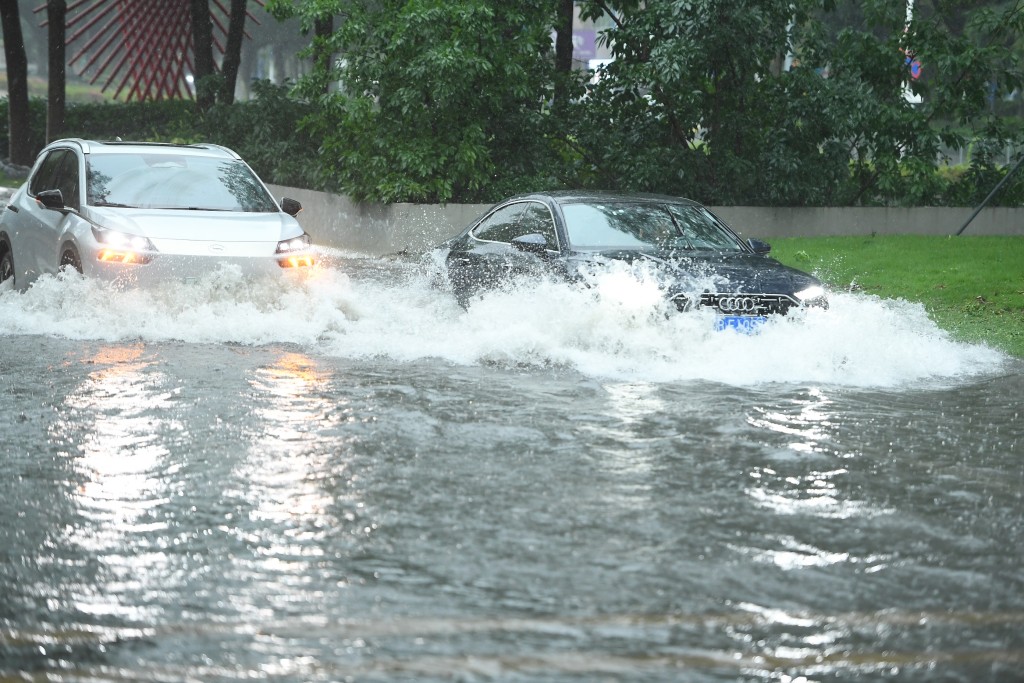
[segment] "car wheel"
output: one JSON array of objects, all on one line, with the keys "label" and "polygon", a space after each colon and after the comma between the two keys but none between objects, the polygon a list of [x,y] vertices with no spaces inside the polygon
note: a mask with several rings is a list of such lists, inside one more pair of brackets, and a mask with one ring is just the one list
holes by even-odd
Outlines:
[{"label": "car wheel", "polygon": [[61,256],[59,267],[61,270],[69,266],[75,269],[79,274],[83,273],[83,269],[80,257],[76,251],[72,248],[66,248]]},{"label": "car wheel", "polygon": [[14,289],[15,283],[13,257],[11,252],[8,248],[0,257],[0,291],[8,291]]}]

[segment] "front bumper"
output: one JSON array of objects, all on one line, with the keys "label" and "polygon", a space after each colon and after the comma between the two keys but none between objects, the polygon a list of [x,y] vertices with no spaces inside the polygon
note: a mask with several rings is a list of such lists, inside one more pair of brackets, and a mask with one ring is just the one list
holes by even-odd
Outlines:
[{"label": "front bumper", "polygon": [[[747,316],[762,317],[772,315],[785,315],[794,308],[807,307],[828,308],[827,298],[823,296],[802,302],[796,295],[782,294],[720,293],[702,293],[696,301],[696,306],[712,308],[720,314],[728,316]],[[684,293],[671,294],[669,298],[679,311],[693,310],[695,306],[694,298]]]},{"label": "front bumper", "polygon": [[[144,259],[133,262],[101,261],[96,254],[82,255],[83,274],[87,277],[125,287],[156,285],[163,283],[188,283],[207,278],[218,272],[236,272],[240,277],[257,279],[272,278],[304,278],[314,269],[315,256],[311,252],[302,254],[304,265],[283,267],[280,263],[287,258],[282,255],[238,256],[167,254],[146,254]],[[294,259],[299,254],[289,254]]]}]

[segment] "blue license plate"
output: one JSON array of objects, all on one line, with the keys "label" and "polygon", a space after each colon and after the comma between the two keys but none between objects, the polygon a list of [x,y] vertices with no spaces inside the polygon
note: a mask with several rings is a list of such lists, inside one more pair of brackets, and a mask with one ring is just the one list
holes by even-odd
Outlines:
[{"label": "blue license plate", "polygon": [[748,334],[756,332],[768,319],[764,316],[734,316],[726,315],[717,317],[715,329],[719,331],[729,329]]}]

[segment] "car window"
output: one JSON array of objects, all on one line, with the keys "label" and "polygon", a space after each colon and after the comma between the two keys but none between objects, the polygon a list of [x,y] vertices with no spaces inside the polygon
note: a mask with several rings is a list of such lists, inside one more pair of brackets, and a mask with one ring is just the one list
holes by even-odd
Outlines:
[{"label": "car window", "polygon": [[256,212],[274,212],[278,210],[273,200],[249,168],[241,161],[173,153],[126,153],[91,154],[87,162],[87,202],[92,205],[166,209],[199,209]]},{"label": "car window", "polygon": [[547,241],[548,248],[552,250],[558,250],[558,244],[553,217],[550,211],[544,204],[537,202],[529,202],[520,216],[519,223],[521,227],[521,234],[541,234]]},{"label": "car window", "polygon": [[680,235],[671,214],[661,205],[621,203],[595,203],[591,204],[569,204],[562,207],[570,243],[575,247],[583,249],[612,249],[616,248],[633,249],[651,247],[673,246]]},{"label": "car window", "polygon": [[79,208],[79,166],[77,154],[67,151],[63,156],[56,172],[55,185],[61,192],[65,206]]},{"label": "car window", "polygon": [[606,250],[615,249],[688,249],[730,251],[743,251],[743,246],[710,212],[699,206],[667,203],[663,204],[616,202],[603,203],[567,204],[563,208],[569,240],[574,248]]},{"label": "car window", "polygon": [[731,232],[726,229],[716,217],[703,207],[699,206],[675,205],[668,205],[691,248],[697,249],[732,250],[739,251],[743,249]]},{"label": "car window", "polygon": [[500,208],[482,221],[480,225],[474,229],[473,234],[476,238],[489,241],[508,242],[524,233],[519,232],[518,219],[527,206],[523,203],[517,203]]},{"label": "car window", "polygon": [[496,211],[486,218],[472,233],[477,238],[483,240],[509,243],[516,238],[529,234],[541,234],[547,241],[549,249],[558,250],[558,245],[553,218],[547,207],[539,202],[517,202]]},{"label": "car window", "polygon": [[36,172],[32,177],[29,186],[29,193],[33,196],[37,195],[39,192],[52,189],[57,189],[56,180],[56,174],[61,162],[66,155],[71,154],[65,149],[57,149],[48,153]]}]

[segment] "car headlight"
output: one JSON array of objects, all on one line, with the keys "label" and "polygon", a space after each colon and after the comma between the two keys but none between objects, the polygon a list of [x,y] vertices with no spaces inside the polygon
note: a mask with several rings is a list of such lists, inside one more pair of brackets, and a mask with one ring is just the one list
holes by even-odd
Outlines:
[{"label": "car headlight", "polygon": [[310,250],[312,246],[312,240],[308,234],[304,233],[302,235],[278,242],[276,253],[279,257],[278,264],[284,268],[306,267],[314,265],[314,258]]},{"label": "car headlight", "polygon": [[140,235],[134,235],[117,231],[104,229],[92,226],[93,235],[101,247],[96,257],[100,261],[107,262],[144,264],[150,262],[152,253],[156,252],[156,248],[148,238]]},{"label": "car headlight", "polygon": [[795,293],[795,297],[799,300],[801,304],[808,305],[827,305],[826,292],[822,286],[815,285],[806,288]]}]

